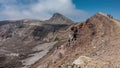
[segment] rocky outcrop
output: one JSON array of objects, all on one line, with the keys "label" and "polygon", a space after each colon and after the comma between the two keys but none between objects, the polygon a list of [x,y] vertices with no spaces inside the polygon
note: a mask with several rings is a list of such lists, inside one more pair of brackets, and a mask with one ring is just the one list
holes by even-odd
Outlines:
[{"label": "rocky outcrop", "polygon": [[75,44],[76,39],[77,41],[77,37],[78,33],[77,35],[78,29],[76,26],[72,26],[70,29],[69,37],[68,41],[68,45],[71,47],[73,47]]}]

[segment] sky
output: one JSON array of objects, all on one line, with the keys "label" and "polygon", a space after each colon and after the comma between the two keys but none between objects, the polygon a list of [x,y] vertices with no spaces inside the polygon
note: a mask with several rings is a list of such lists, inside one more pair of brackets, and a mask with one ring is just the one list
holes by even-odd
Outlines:
[{"label": "sky", "polygon": [[73,20],[74,21],[83,21],[90,17],[98,12],[101,12],[106,13],[111,15],[115,18],[120,20],[120,0],[0,0],[0,20],[13,20],[26,19],[30,19],[45,20],[49,19],[54,13],[60,13],[69,18]]}]

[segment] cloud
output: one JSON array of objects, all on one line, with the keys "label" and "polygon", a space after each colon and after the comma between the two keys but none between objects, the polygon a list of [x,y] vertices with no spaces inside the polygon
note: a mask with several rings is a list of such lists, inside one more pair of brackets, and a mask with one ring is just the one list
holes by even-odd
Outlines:
[{"label": "cloud", "polygon": [[76,8],[76,7],[72,2],[72,0],[0,0],[0,4],[2,4],[2,7],[0,7],[1,8],[3,7],[2,11],[1,9],[0,11],[0,13],[1,11],[0,16],[2,15],[2,17],[0,17],[0,19],[14,19],[12,20],[21,19],[27,18],[36,19],[45,20],[50,18],[52,15],[52,14],[57,12],[62,14],[77,21],[78,20],[81,18],[85,18],[83,17],[87,16],[87,12],[84,11]]}]

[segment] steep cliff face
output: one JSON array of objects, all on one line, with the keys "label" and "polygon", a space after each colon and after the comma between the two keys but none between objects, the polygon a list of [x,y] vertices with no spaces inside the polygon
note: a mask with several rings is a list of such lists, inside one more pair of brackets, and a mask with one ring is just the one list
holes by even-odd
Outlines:
[{"label": "steep cliff face", "polygon": [[[73,26],[77,28],[76,39],[77,40],[68,41],[65,43],[56,47],[47,55],[39,61],[34,65],[33,64],[33,68],[64,68],[68,67],[77,68],[109,68],[120,67],[119,65],[120,61],[118,55],[119,57],[120,49],[120,42],[119,44],[120,36],[120,22],[114,19],[110,16],[106,14],[104,14],[100,12],[101,13],[98,13],[93,16],[86,21],[82,23]],[[75,38],[74,35],[72,38]],[[71,38],[68,38],[68,40],[71,39]],[[117,57],[117,61],[116,59]]]}]

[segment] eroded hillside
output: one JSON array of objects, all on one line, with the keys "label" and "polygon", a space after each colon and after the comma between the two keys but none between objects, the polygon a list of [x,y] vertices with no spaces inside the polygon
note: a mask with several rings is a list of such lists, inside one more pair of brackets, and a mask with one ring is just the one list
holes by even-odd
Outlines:
[{"label": "eroded hillside", "polygon": [[[119,44],[120,36],[120,22],[112,18],[112,16],[105,14],[101,13],[97,13],[97,14],[93,16],[86,21],[82,23],[75,25],[72,27],[71,28],[77,28],[77,33],[74,34],[74,33],[73,29],[70,29],[71,32],[73,32],[73,36],[74,37],[70,38],[71,37],[67,38],[73,41],[68,41],[65,43],[53,49],[54,50],[42,59],[37,62],[32,68],[119,68],[120,66],[120,62],[119,58],[120,54],[120,42]],[[75,37],[74,35],[76,35],[76,40],[74,39]]]},{"label": "eroded hillside", "polygon": [[[41,58],[45,56],[51,49],[52,48],[58,44],[58,43],[62,44],[62,43],[66,42],[68,36],[67,35],[69,32],[69,30],[67,30],[71,25],[67,23],[67,25],[65,22],[61,24],[60,22],[55,24],[47,23],[43,21],[35,20],[31,20],[23,19],[25,20],[11,21],[1,21],[0,24],[1,24],[0,27],[0,68],[28,68],[35,63]],[[66,18],[62,20],[67,20],[67,18]],[[57,20],[56,21],[57,23]]]}]

